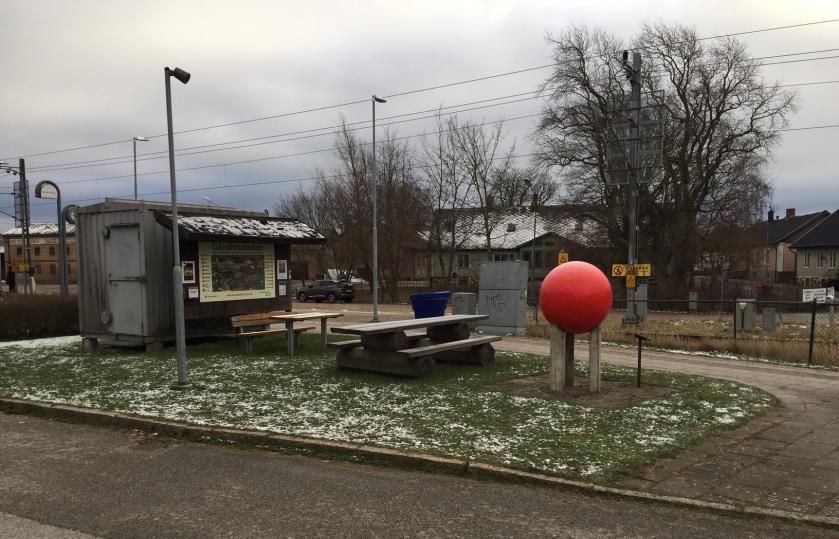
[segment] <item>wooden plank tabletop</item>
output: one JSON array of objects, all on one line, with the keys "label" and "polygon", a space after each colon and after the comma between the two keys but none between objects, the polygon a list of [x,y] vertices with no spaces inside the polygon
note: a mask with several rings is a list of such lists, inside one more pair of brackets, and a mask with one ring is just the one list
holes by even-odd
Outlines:
[{"label": "wooden plank tabletop", "polygon": [[337,333],[360,335],[369,335],[389,333],[411,329],[457,324],[464,322],[472,322],[489,318],[489,315],[451,315],[444,316],[373,323],[369,323],[347,326],[331,328],[332,332]]},{"label": "wooden plank tabletop", "polygon": [[299,321],[332,318],[336,318],[344,316],[344,313],[334,312],[306,312],[302,313],[293,313],[274,315],[270,316],[271,320],[286,321]]}]

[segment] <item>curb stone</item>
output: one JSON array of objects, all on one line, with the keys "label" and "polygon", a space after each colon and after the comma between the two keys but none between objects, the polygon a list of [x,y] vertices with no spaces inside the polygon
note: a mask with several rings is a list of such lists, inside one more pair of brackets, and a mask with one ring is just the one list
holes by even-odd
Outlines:
[{"label": "curb stone", "polygon": [[804,514],[755,506],[706,501],[683,497],[656,494],[648,492],[607,486],[507,468],[502,466],[367,445],[316,439],[259,431],[252,431],[175,422],[95,409],[6,397],[0,399],[0,411],[15,414],[24,414],[90,425],[133,429],[162,434],[170,437],[206,441],[227,442],[260,447],[281,447],[318,454],[385,462],[421,470],[432,470],[478,478],[510,481],[648,501],[722,512],[783,519],[800,523],[839,528],[839,518]]}]

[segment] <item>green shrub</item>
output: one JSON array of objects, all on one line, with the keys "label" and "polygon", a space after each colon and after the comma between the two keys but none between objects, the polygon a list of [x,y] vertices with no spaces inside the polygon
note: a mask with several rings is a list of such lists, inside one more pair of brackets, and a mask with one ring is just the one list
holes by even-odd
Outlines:
[{"label": "green shrub", "polygon": [[76,296],[63,297],[58,295],[36,295],[11,294],[4,295],[0,304],[0,340],[13,340],[78,334],[78,309]]}]

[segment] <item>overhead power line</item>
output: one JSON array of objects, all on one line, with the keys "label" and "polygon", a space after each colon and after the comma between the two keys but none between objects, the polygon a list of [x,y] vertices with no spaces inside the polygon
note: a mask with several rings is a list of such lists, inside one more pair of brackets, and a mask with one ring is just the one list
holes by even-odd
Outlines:
[{"label": "overhead power line", "polygon": [[[179,189],[178,193],[194,192],[211,190],[232,189],[265,185],[311,181],[338,177],[338,175],[320,175],[300,178],[289,178],[251,182],[228,185],[199,187],[197,188]],[[800,131],[817,130],[831,128],[839,128],[839,123],[835,124],[831,124],[793,128],[784,128],[777,130],[786,132],[793,131]],[[532,157],[538,155],[534,153],[497,157],[492,160],[497,160],[509,158],[515,158]],[[67,202],[85,202],[99,200],[108,197],[99,196],[86,198],[68,200]],[[169,194],[169,190],[145,193],[141,196],[160,195]],[[51,202],[50,203],[32,204],[33,207],[45,206],[52,206]],[[422,165],[415,165],[410,168],[420,168]],[[12,209],[12,207],[0,208],[1,209]],[[69,182],[60,182],[62,185]]]},{"label": "overhead power line", "polygon": [[[343,128],[343,124],[334,124],[327,126],[223,142],[180,148],[175,152],[178,157],[205,153],[209,151],[189,151],[209,148],[218,148],[212,151],[225,151],[326,136],[333,134],[335,129]],[[538,92],[529,91],[464,103],[383,117],[381,120],[388,120],[443,110],[447,110],[511,98],[525,96],[529,98],[460,110],[456,112],[465,112],[518,103],[542,97]],[[130,163],[133,162],[133,154],[104,158],[48,165],[37,167],[30,167],[30,171],[55,171]],[[163,159],[168,155],[167,151],[140,153],[137,161],[145,161]],[[789,87],[837,83],[837,80],[779,85],[779,87]],[[433,115],[384,124],[384,126],[433,118]],[[370,124],[372,120],[363,120],[344,124],[349,126]],[[279,138],[294,135],[319,132],[324,131],[323,133],[284,139]],[[795,61],[806,61],[830,58],[839,58],[839,54],[835,56],[797,60]],[[319,152],[320,151],[289,154],[288,156],[296,156]],[[256,142],[252,144],[242,144],[238,146],[227,146],[245,142]],[[776,55],[768,58],[780,57],[785,55]],[[807,54],[800,52],[789,55]]]},{"label": "overhead power line", "polygon": [[[217,124],[177,131],[176,134],[181,134],[232,126],[261,121],[345,107],[370,102],[368,98],[322,106],[231,122]],[[403,96],[460,85],[473,83],[545,69],[553,66],[555,64],[545,64],[479,77],[394,93],[384,96],[390,98]],[[701,41],[788,29],[832,23],[839,21],[839,19],[825,19],[809,22],[743,31],[698,38]],[[35,153],[19,156],[26,158],[89,149],[130,142],[131,139],[123,139],[115,141]],[[149,136],[146,138],[159,138],[167,135],[163,133]],[[1,158],[0,160],[7,160],[13,157]]]}]

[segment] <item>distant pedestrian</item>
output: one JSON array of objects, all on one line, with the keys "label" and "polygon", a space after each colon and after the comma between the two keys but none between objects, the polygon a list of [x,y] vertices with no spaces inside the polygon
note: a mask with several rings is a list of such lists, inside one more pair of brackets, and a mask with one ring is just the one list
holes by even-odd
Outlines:
[{"label": "distant pedestrian", "polygon": [[11,265],[9,265],[7,271],[6,276],[6,280],[8,287],[9,293],[16,293],[16,276],[13,270]]}]

